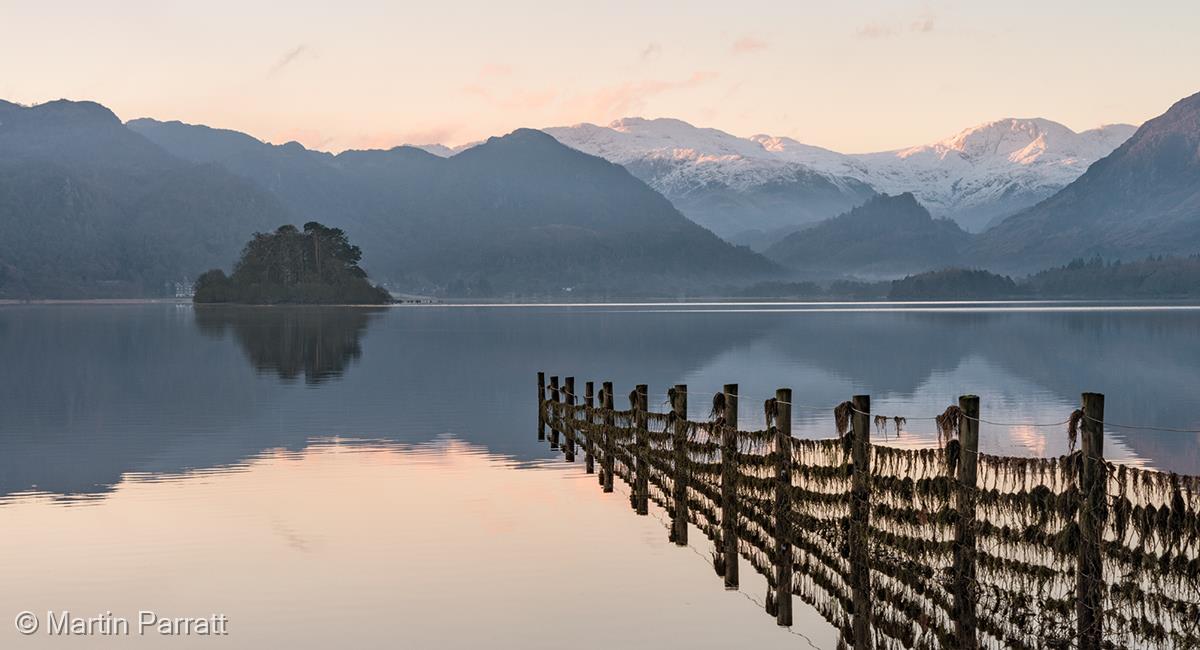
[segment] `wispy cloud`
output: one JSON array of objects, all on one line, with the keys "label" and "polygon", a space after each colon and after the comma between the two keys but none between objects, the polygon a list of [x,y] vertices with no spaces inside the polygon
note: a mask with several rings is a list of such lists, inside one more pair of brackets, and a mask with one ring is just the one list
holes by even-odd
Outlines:
[{"label": "wispy cloud", "polygon": [[507,77],[513,75],[513,68],[507,64],[490,63],[481,66],[478,75],[479,78],[484,79],[500,77]]},{"label": "wispy cloud", "polygon": [[462,87],[462,91],[467,94],[473,95],[485,98],[491,98],[491,92],[486,88],[476,83],[471,83]]},{"label": "wispy cloud", "polygon": [[507,109],[537,110],[546,107],[556,99],[558,92],[554,89],[530,90],[518,88],[501,92],[494,91],[479,84],[467,84],[461,88],[464,93],[478,97],[497,107]]},{"label": "wispy cloud", "polygon": [[935,31],[936,21],[936,16],[928,11],[910,20],[898,19],[870,22],[857,29],[857,36],[870,39],[887,38],[900,35],[905,31],[918,34],[927,34]]},{"label": "wispy cloud", "polygon": [[881,38],[886,38],[895,35],[895,30],[891,27],[878,22],[872,22],[863,26],[857,31],[857,35],[862,38],[868,38],[872,39]]},{"label": "wispy cloud", "polygon": [[338,149],[387,149],[404,144],[415,145],[444,144],[450,141],[462,130],[461,125],[445,123],[443,124],[432,124],[412,129],[400,131],[389,131],[370,133],[361,133],[337,139],[336,143]]},{"label": "wispy cloud", "polygon": [[269,70],[267,74],[268,78],[274,77],[308,51],[308,44],[301,44],[283,54],[280,58]]},{"label": "wispy cloud", "polygon": [[660,44],[651,42],[640,53],[639,57],[642,62],[647,61],[660,56],[662,52],[662,48]]},{"label": "wispy cloud", "polygon": [[731,49],[734,54],[744,54],[751,53],[768,49],[768,43],[761,39],[748,35],[744,35],[735,41],[732,45]]},{"label": "wispy cloud", "polygon": [[935,17],[930,13],[926,13],[911,22],[909,28],[911,32],[928,33],[934,31],[935,25]]},{"label": "wispy cloud", "polygon": [[492,99],[500,108],[527,110],[539,110],[548,106],[557,98],[558,93],[555,89],[535,90],[516,89],[504,96]]},{"label": "wispy cloud", "polygon": [[717,73],[709,71],[697,71],[687,78],[676,80],[645,80],[634,82],[627,82],[603,88],[574,98],[567,103],[568,113],[593,116],[594,119],[608,119],[627,116],[640,111],[652,97],[671,91],[693,88],[704,85],[716,79]]}]

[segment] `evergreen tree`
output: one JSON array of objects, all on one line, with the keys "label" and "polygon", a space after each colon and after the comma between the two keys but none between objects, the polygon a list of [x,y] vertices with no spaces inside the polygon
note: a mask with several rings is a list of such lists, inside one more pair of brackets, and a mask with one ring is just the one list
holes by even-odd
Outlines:
[{"label": "evergreen tree", "polygon": [[351,244],[344,230],[327,227],[315,221],[304,224],[302,231],[291,225],[280,226],[272,233],[256,233],[244,248],[231,276],[218,269],[208,271],[197,280],[194,300],[199,303],[230,302],[261,304],[291,303],[330,304],[384,304],[392,301],[386,290],[368,283],[366,272],[359,265],[362,255],[359,247]]}]

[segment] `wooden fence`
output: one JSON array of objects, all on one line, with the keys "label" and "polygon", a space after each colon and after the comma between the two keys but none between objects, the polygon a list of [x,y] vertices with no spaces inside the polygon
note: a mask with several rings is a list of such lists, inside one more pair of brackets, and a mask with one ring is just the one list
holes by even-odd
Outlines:
[{"label": "wooden fence", "polygon": [[871,434],[902,426],[902,420],[872,416],[869,396],[857,396],[831,410],[831,437],[812,441],[791,437],[791,389],[781,389],[763,404],[764,429],[740,431],[738,385],[729,384],[713,397],[710,420],[687,419],[688,387],[679,384],[668,390],[670,410],[661,414],[648,409],[648,386],[638,385],[629,394],[630,409],[615,410],[613,384],[587,382],[579,405],[574,379],[538,374],[538,435],[572,462],[582,447],[586,472],[596,471],[604,492],[612,492],[615,476],[629,486],[631,507],[643,516],[652,501],[670,514],[669,540],[686,546],[691,525],[713,542],[713,567],[728,589],[739,589],[739,563],[744,562],[767,580],[766,609],[782,627],[793,625],[792,596],[799,597],[837,628],[844,648],[1200,647],[1200,478],[1113,464],[1103,458],[1104,395],[1086,393],[1067,423],[1069,436],[1080,438],[1080,450],[1057,458],[1002,457],[979,453],[979,397],[966,395],[936,418],[942,439],[937,449],[905,449],[871,443]]}]

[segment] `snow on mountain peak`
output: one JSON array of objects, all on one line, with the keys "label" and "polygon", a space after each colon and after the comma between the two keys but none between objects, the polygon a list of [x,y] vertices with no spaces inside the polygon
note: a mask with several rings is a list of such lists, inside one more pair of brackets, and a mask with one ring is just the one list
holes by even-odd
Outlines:
[{"label": "snow on mountain peak", "polygon": [[934,143],[879,153],[844,154],[799,142],[791,138],[759,134],[745,139],[716,129],[698,127],[677,119],[628,117],[613,121],[606,127],[589,124],[545,129],[564,144],[627,166],[631,163],[657,165],[648,182],[669,197],[693,187],[716,183],[742,190],[775,185],[797,176],[818,174],[837,184],[864,183],[884,194],[911,192],[935,215],[953,217],[968,229],[977,230],[994,218],[1034,203],[1077,178],[1092,163],[1110,153],[1136,130],[1130,125],[1109,125],[1078,133],[1060,123],[1042,118],[1006,118],[974,126]]},{"label": "snow on mountain peak", "polygon": [[715,129],[697,127],[679,119],[627,117],[612,122],[606,127],[586,123],[568,127],[548,128],[544,130],[566,145],[622,165],[644,164],[654,166],[657,170],[652,178],[646,179],[650,185],[670,198],[716,182],[744,191],[776,180],[794,177],[798,173],[813,174],[808,168],[798,169],[797,165],[773,155],[756,142]]},{"label": "snow on mountain peak", "polygon": [[1134,128],[1125,124],[1077,133],[1060,123],[1042,118],[1006,118],[968,128],[951,137],[929,144],[896,151],[894,156],[904,159],[923,156],[944,160],[956,156],[972,164],[986,164],[1003,161],[1018,165],[1029,165],[1039,163],[1075,165],[1079,161],[1086,160],[1088,164],[1110,152],[1114,147],[1109,136],[1118,135],[1122,141],[1133,133]]},{"label": "snow on mountain peak", "polygon": [[682,120],[674,118],[654,118],[650,119],[641,117],[625,117],[613,121],[608,125],[611,129],[624,132],[647,131],[667,132],[672,131],[683,133],[698,129],[694,126]]},{"label": "snow on mountain peak", "polygon": [[904,158],[930,149],[944,156],[953,152],[973,160],[991,156],[1006,156],[1011,158],[1015,153],[1033,150],[1044,151],[1050,142],[1067,140],[1075,135],[1073,131],[1059,123],[1039,118],[1024,119],[1006,118],[968,128],[951,137],[929,145],[914,147],[903,151],[899,155]]}]

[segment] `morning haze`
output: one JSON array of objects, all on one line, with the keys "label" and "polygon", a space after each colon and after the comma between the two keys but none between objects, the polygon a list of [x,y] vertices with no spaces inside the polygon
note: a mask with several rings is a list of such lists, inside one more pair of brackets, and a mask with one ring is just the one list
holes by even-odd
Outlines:
[{"label": "morning haze", "polygon": [[1200,648],[1200,95],[1194,3],[712,2],[132,2],[0,3],[0,208],[0,648],[484,649],[922,648]]},{"label": "morning haze", "polygon": [[1010,2],[1005,4],[888,2],[857,6],[812,2],[603,3],[481,2],[403,3],[360,1],[346,3],[300,2],[287,5],[219,1],[204,4],[138,1],[118,5],[9,3],[0,8],[0,59],[11,63],[0,82],[0,98],[29,103],[64,98],[97,100],[126,118],[153,117],[232,128],[278,144],[294,139],[311,148],[334,151],[429,143],[462,144],[525,127],[599,123],[633,115],[675,117],[745,136],[766,132],[845,152],[881,151],[930,142],[973,124],[1004,117],[1050,117],[1079,130],[1117,122],[1139,124],[1189,92],[1199,48],[1189,30],[1200,18],[1193,2],[1159,3],[1154,11],[1132,13],[1120,2]]}]

